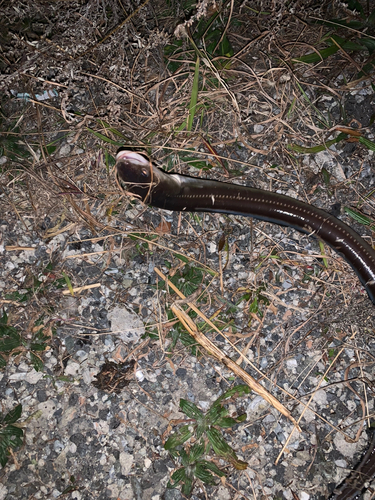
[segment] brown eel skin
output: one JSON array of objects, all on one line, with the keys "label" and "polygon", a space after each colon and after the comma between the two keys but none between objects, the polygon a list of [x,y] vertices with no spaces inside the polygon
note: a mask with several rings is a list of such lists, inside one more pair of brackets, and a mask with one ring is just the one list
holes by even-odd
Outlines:
[{"label": "brown eel skin", "polygon": [[[117,180],[124,190],[134,195],[149,205],[167,210],[191,212],[215,212],[248,216],[286,226],[292,227],[304,233],[320,238],[346,259],[356,273],[371,300],[375,305],[375,250],[367,243],[350,227],[332,215],[318,208],[287,196],[254,188],[228,183],[198,178],[177,174],[171,174],[159,169],[142,154],[120,149],[116,157]],[[366,482],[375,476],[375,432],[373,431],[370,447],[357,467],[341,486],[337,487],[329,500],[352,500],[358,497],[362,491]]]},{"label": "brown eel skin", "polygon": [[192,212],[215,212],[248,216],[286,226],[292,227],[304,233],[320,238],[346,259],[356,273],[371,300],[375,305],[375,250],[347,225],[332,215],[318,208],[287,196],[259,189],[228,183],[176,174],[171,174],[159,169],[140,153],[120,149],[116,156],[117,177],[120,184],[125,190],[137,196],[146,203],[152,206],[168,210]]}]

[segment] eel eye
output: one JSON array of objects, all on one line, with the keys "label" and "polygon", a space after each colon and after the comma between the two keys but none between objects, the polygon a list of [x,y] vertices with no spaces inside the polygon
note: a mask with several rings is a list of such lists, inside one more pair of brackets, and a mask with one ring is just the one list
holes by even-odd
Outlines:
[{"label": "eel eye", "polygon": [[148,170],[145,168],[144,167],[141,171],[143,177],[146,177],[144,178],[148,177]]}]

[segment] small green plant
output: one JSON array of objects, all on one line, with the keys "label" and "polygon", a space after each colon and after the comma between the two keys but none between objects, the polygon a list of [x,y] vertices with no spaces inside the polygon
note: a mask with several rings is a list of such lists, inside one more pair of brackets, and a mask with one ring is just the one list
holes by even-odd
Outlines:
[{"label": "small green plant", "polygon": [[0,466],[5,467],[11,449],[15,449],[23,444],[23,430],[15,424],[22,414],[22,405],[19,404],[5,415],[0,412]]},{"label": "small green plant", "polygon": [[230,462],[236,469],[243,470],[248,466],[247,462],[239,460],[235,452],[226,442],[219,429],[228,428],[246,420],[246,413],[235,418],[228,416],[228,410],[223,406],[231,400],[249,394],[250,390],[247,385],[238,385],[226,392],[216,400],[206,413],[199,409],[195,404],[184,399],[180,399],[180,408],[189,419],[186,424],[181,426],[165,443],[164,448],[170,452],[173,459],[181,461],[181,466],[172,475],[167,487],[174,488],[181,484],[182,493],[189,496],[196,479],[200,479],[204,484],[213,484],[215,480],[214,473],[217,477],[226,475],[213,463],[203,457],[213,452],[218,457]]},{"label": "small green plant", "polygon": [[150,249],[150,245],[149,243],[158,239],[158,235],[154,234],[138,233],[133,233],[129,235],[130,239],[137,242],[136,244],[136,248],[139,254],[144,254],[145,250],[149,251]]},{"label": "small green plant", "polygon": [[181,460],[182,466],[173,473],[167,487],[170,488],[174,488],[181,484],[181,490],[184,495],[190,496],[195,480],[199,479],[206,484],[215,484],[215,476],[212,475],[212,471],[217,476],[222,477],[226,475],[212,462],[210,462],[201,458],[204,454],[205,448],[204,444],[194,444],[187,453],[183,448],[177,453]]},{"label": "small green plant", "polygon": [[22,352],[30,352],[30,360],[33,366],[36,371],[42,371],[44,366],[43,362],[37,353],[45,351],[48,345],[47,341],[50,339],[51,333],[43,322],[43,316],[38,319],[35,323],[32,336],[31,341],[25,341],[15,327],[8,325],[8,315],[4,312],[2,317],[0,317],[0,369],[5,367],[7,358],[11,355],[19,354]]},{"label": "small green plant", "polygon": [[[236,304],[237,305],[244,301],[249,302],[249,313],[257,314],[261,317],[263,317],[263,313],[261,303],[265,306],[269,306],[269,300],[266,296],[261,293],[266,290],[267,287],[265,283],[263,283],[254,291],[247,291],[239,299]],[[249,326],[252,318],[250,316]]]},{"label": "small green plant", "polygon": [[[180,322],[172,328],[170,332],[170,336],[172,341],[168,347],[167,352],[172,353],[176,345],[179,340],[182,344],[182,345],[190,349],[191,355],[195,356],[199,356],[199,346],[195,340],[186,330]],[[168,311],[168,316],[171,321],[175,317],[171,311]]]},{"label": "small green plant", "polygon": [[[50,332],[48,328],[43,322],[43,316],[37,320],[35,324],[35,332],[34,332],[30,343],[28,346],[30,353],[30,359],[33,366],[36,371],[42,371],[44,367],[43,362],[37,353],[40,352],[44,352],[47,348],[52,332]],[[40,328],[36,327],[40,326]]]},{"label": "small green plant", "polygon": [[6,360],[1,353],[8,354],[15,349],[21,346],[21,337],[16,328],[13,327],[7,324],[8,322],[8,315],[4,312],[2,317],[0,317],[0,368],[4,368],[6,365]]}]

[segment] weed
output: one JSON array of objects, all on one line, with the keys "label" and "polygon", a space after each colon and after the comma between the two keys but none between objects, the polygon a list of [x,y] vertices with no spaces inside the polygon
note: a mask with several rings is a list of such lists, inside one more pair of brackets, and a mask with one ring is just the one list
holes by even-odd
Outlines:
[{"label": "weed", "polygon": [[375,152],[375,143],[367,138],[360,135],[357,130],[352,130],[342,127],[342,129],[346,129],[349,133],[340,132],[337,137],[331,140],[325,141],[323,144],[311,147],[305,147],[295,144],[289,144],[287,148],[298,153],[307,154],[314,154],[323,151],[327,149],[334,144],[336,144],[344,140],[350,139],[351,142],[358,142],[364,145],[368,149]]},{"label": "weed", "polygon": [[[206,54],[213,58],[222,57],[227,59],[233,56],[234,52],[233,48],[227,35],[225,29],[226,18],[219,19],[219,13],[215,12],[211,17],[207,19],[203,18],[200,20],[189,38],[191,46],[187,50],[183,50],[184,41],[180,40],[176,40],[171,44],[165,47],[164,52],[167,63],[167,68],[172,72],[179,70],[183,62],[186,62],[186,52],[196,48],[199,49],[205,49]],[[217,66],[222,66],[220,62],[216,62]],[[225,66],[229,65],[228,59]]]},{"label": "weed", "polygon": [[[343,31],[347,31],[347,38],[343,38],[331,32],[322,37],[318,45],[324,44],[328,46],[301,57],[293,59],[293,62],[301,62],[309,64],[316,64],[326,59],[341,50],[348,52],[368,52],[369,57],[364,63],[358,74],[358,78],[371,74],[375,68],[375,40],[374,36],[375,20],[375,10],[366,14],[360,2],[356,0],[348,0],[347,7],[353,12],[352,19],[313,20],[314,24],[329,26],[331,29]],[[360,35],[354,37],[353,34]]]},{"label": "weed", "polygon": [[[172,482],[168,482],[168,487],[174,488],[181,484],[182,493],[189,496],[196,479],[200,479],[204,484],[213,484],[216,480],[212,473],[221,477],[225,475],[213,462],[207,461],[203,457],[212,451],[216,456],[230,462],[238,471],[246,468],[248,464],[243,461],[239,460],[235,452],[224,439],[219,429],[229,428],[246,420],[246,413],[234,418],[228,416],[228,411],[223,405],[236,398],[249,394],[250,390],[247,385],[239,385],[226,392],[215,401],[209,410],[205,413],[193,403],[184,399],[180,400],[180,409],[189,419],[187,424],[180,427],[178,431],[168,438],[164,446],[175,460],[181,460],[181,467],[174,472],[171,477]],[[196,441],[190,446],[187,441]]]},{"label": "weed", "polygon": [[169,488],[174,488],[181,484],[181,490],[184,495],[190,496],[195,480],[199,479],[206,484],[215,484],[215,476],[212,475],[211,471],[217,476],[222,477],[226,475],[212,462],[210,462],[201,458],[203,456],[205,448],[203,444],[194,444],[188,452],[182,449],[174,455],[179,456],[181,460],[182,467],[178,469],[172,474],[171,479],[166,486]]},{"label": "weed", "polygon": [[[166,66],[171,72],[176,73],[180,72],[181,66],[187,62],[190,66],[194,64],[194,78],[191,93],[190,101],[187,105],[188,109],[188,116],[175,130],[179,132],[185,129],[190,132],[193,126],[194,119],[200,111],[202,120],[206,104],[198,104],[198,95],[200,79],[200,62],[203,61],[205,66],[209,67],[214,76],[206,75],[204,82],[204,90],[208,90],[210,85],[217,89],[222,85],[226,86],[221,76],[219,76],[217,70],[228,69],[231,64],[231,58],[234,52],[226,33],[228,25],[223,24],[229,20],[219,19],[219,12],[215,12],[210,18],[206,19],[202,18],[197,24],[191,34],[189,30],[186,31],[187,41],[177,40],[165,47],[164,52],[167,62]],[[195,53],[195,60],[192,59],[192,53]]]},{"label": "weed", "polygon": [[[7,324],[8,320],[8,315],[4,312],[2,317],[0,319],[0,353],[2,353],[8,354],[16,349],[21,346],[21,337],[16,328],[13,327]],[[0,354],[0,368],[4,368],[6,365],[6,359]]]},{"label": "weed", "polygon": [[133,233],[129,235],[130,239],[137,242],[136,245],[137,252],[142,255],[145,251],[150,250],[150,246],[151,242],[157,240],[158,236],[154,234],[138,233]]},{"label": "weed", "polygon": [[0,463],[2,467],[5,467],[11,449],[15,449],[23,444],[23,430],[15,424],[22,414],[22,405],[20,404],[4,415],[0,412]]},{"label": "weed", "polygon": [[261,304],[262,302],[264,306],[268,306],[270,302],[268,298],[261,293],[266,290],[267,287],[265,283],[261,284],[255,291],[246,291],[240,298],[237,302],[236,305],[240,304],[241,302],[245,301],[249,303],[249,315],[250,313],[249,326],[252,318],[251,315],[254,314],[258,314],[262,319],[263,315]]},{"label": "weed", "polygon": [[[179,323],[172,328],[170,332],[171,342],[167,350],[170,354],[173,351],[178,341],[180,341],[185,347],[189,348],[192,355],[197,357],[199,354],[199,347],[197,343],[193,337],[188,333],[181,323]],[[173,319],[175,317],[171,311],[168,311],[168,315],[169,319]]]},{"label": "weed", "polygon": [[37,353],[45,351],[48,345],[47,342],[50,338],[53,332],[43,323],[44,316],[42,316],[35,322],[31,339],[29,342],[23,338],[15,327],[8,325],[8,317],[5,311],[0,319],[0,354],[0,364],[0,368],[4,368],[6,365],[6,357],[12,355],[14,356],[23,352],[30,352],[30,360],[33,366],[36,371],[42,371],[44,366],[42,361]]}]

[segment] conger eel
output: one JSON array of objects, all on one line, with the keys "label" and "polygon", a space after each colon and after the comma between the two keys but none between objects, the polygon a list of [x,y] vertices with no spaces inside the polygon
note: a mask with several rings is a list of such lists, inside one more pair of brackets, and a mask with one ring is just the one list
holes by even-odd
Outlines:
[{"label": "conger eel", "polygon": [[[152,206],[168,210],[191,212],[215,212],[248,216],[286,226],[290,226],[304,233],[318,237],[329,245],[346,259],[358,276],[370,299],[375,305],[375,250],[352,229],[340,220],[323,210],[293,198],[264,190],[228,183],[203,179],[177,174],[171,174],[159,169],[140,153],[120,149],[116,157],[117,178],[122,188],[138,197],[144,202]],[[335,500],[353,500],[360,494],[366,482],[375,475],[375,432],[373,432],[372,439],[368,450],[353,474],[347,478],[341,486],[335,490],[330,499]]]},{"label": "conger eel", "polygon": [[329,245],[346,259],[358,276],[370,299],[375,305],[375,250],[359,236],[360,235],[343,222],[327,212],[318,208],[293,198],[264,190],[239,185],[166,172],[158,168],[140,153],[120,149],[116,157],[117,177],[122,187],[149,205],[167,210],[191,212],[215,212],[248,216],[286,226],[292,227],[304,233],[318,237]]}]

